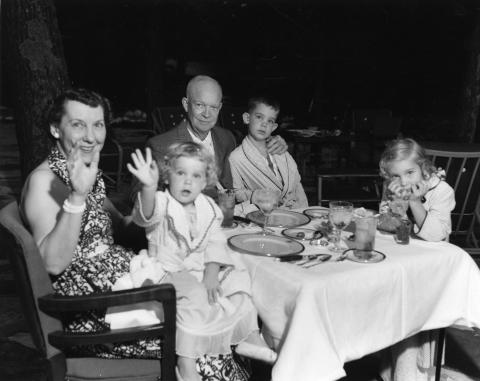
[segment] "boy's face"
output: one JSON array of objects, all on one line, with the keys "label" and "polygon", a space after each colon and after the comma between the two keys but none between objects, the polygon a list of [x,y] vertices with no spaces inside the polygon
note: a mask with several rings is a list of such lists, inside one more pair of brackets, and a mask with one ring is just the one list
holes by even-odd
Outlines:
[{"label": "boy's face", "polygon": [[259,141],[264,141],[271,136],[271,134],[277,127],[276,119],[278,115],[278,111],[267,105],[260,103],[253,109],[248,113],[243,113],[243,119],[244,123],[248,125],[248,133],[254,140]]}]

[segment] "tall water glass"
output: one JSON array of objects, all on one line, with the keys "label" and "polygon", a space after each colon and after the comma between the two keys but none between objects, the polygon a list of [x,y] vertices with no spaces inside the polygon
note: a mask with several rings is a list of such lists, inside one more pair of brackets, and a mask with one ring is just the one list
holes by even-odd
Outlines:
[{"label": "tall water glass", "polygon": [[354,218],[355,222],[355,244],[354,255],[358,258],[366,261],[370,259],[373,255],[375,244],[375,238],[378,222],[378,215],[371,213],[369,213],[362,216],[355,214]]},{"label": "tall water glass", "polygon": [[222,227],[228,228],[232,227],[233,221],[235,202],[235,193],[234,189],[223,189],[218,191],[218,205],[222,211],[223,215]]},{"label": "tall water glass", "polygon": [[258,189],[254,191],[252,198],[252,202],[257,205],[264,215],[265,221],[263,227],[263,235],[269,234],[267,227],[269,218],[274,208],[276,208],[278,204],[281,194],[279,190],[275,189]]},{"label": "tall water glass", "polygon": [[352,219],[353,211],[353,204],[349,202],[345,201],[333,201],[329,203],[329,218],[334,230],[334,238],[335,236],[334,246],[330,248],[331,251],[336,252],[343,252],[344,250],[341,245],[341,233],[344,228],[349,225]]}]

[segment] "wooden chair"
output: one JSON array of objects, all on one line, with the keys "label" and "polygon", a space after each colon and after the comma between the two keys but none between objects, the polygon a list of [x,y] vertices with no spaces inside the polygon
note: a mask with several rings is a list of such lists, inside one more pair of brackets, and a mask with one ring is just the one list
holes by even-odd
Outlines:
[{"label": "wooden chair", "polygon": [[157,134],[163,133],[169,130],[179,124],[185,117],[185,113],[183,108],[179,107],[158,107],[153,110],[150,116],[149,124],[151,129]]},{"label": "wooden chair", "polygon": [[[378,170],[349,169],[335,170],[323,171],[317,174],[317,192],[318,206],[323,204],[327,206],[330,201],[339,200],[349,201],[357,205],[362,206],[366,205],[371,207],[377,209],[381,199],[382,180],[379,174]],[[337,182],[336,188],[330,192],[331,197],[327,197],[325,193],[325,183],[329,180],[337,180],[343,182],[340,190]],[[344,188],[349,188],[350,193],[344,193]]]},{"label": "wooden chair", "polygon": [[426,145],[426,152],[431,158],[435,166],[443,168],[446,173],[446,181],[455,191],[456,206],[452,214],[452,232],[450,239],[452,242],[457,243],[461,246],[465,246],[466,238],[471,236],[474,223],[474,219],[475,209],[478,203],[480,188],[480,178],[479,174],[480,160],[480,151],[475,152],[467,151],[450,150],[433,148]]},{"label": "wooden chair", "polygon": [[[171,284],[158,285],[129,290],[84,296],[62,296],[54,295],[50,279],[45,269],[37,246],[32,236],[23,225],[16,202],[11,202],[0,211],[0,225],[1,249],[7,252],[15,273],[17,287],[34,345],[41,355],[49,363],[49,380],[58,381],[68,379],[72,381],[100,380],[119,381],[133,380],[140,381],[175,381],[175,361],[176,305],[175,290]],[[65,313],[95,309],[104,309],[110,306],[130,304],[149,300],[155,300],[162,303],[164,311],[164,322],[155,325],[95,333],[69,333],[62,330],[61,318]],[[159,338],[163,339],[163,356],[161,360],[126,359],[106,359],[90,357],[68,357],[62,350],[75,345],[97,344],[127,341],[142,338]]]},{"label": "wooden chair", "polygon": [[107,135],[105,143],[100,155],[101,160],[99,165],[103,172],[104,177],[107,185],[111,185],[117,190],[115,191],[120,191],[121,186],[122,182],[122,172],[124,156],[123,148],[122,147],[117,140]]}]

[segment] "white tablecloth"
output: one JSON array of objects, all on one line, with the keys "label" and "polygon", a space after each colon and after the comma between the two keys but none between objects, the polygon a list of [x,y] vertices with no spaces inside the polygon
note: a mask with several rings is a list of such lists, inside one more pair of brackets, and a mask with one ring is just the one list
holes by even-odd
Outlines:
[{"label": "white tablecloth", "polygon": [[[480,327],[480,272],[474,262],[466,252],[456,246],[445,242],[435,243],[411,239],[409,246],[394,243],[393,236],[377,233],[375,248],[386,255],[386,259],[380,263],[363,264],[346,260],[341,262],[329,261],[309,269],[305,269],[290,263],[274,261],[270,258],[241,254],[252,279],[253,299],[264,325],[264,336],[280,353],[272,372],[272,381],[333,381],[346,375],[343,369],[344,363],[378,351],[421,331],[445,327],[455,324]],[[253,231],[249,229],[237,228],[225,231],[229,236]],[[307,244],[305,253],[324,251],[329,252],[325,248],[313,247]]]}]

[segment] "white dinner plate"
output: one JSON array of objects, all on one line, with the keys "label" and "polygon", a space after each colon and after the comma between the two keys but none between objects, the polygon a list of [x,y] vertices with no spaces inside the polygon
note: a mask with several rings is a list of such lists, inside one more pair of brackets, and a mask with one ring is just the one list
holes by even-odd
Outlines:
[{"label": "white dinner plate", "polygon": [[372,251],[372,255],[371,257],[367,259],[363,259],[356,256],[355,257],[354,250],[356,249],[350,249],[343,253],[346,254],[346,258],[352,261],[360,263],[377,263],[382,261],[386,258],[385,254],[375,250]]},{"label": "white dinner plate", "polygon": [[[282,209],[274,209],[271,214],[268,221],[268,227],[275,227],[290,228],[299,226],[304,225],[310,222],[310,218],[305,215],[300,213]],[[265,221],[265,217],[263,213],[259,210],[246,214],[246,218],[247,218],[257,224],[263,225]]]},{"label": "white dinner plate", "polygon": [[229,246],[235,250],[243,253],[271,257],[279,257],[298,254],[304,251],[304,247],[300,242],[284,237],[269,235],[264,235],[260,233],[250,233],[248,234],[242,234],[233,236],[228,239]]},{"label": "white dinner plate", "polygon": [[[298,240],[302,240],[306,241],[311,240],[313,239],[315,234],[317,231],[312,229],[304,228],[299,227],[301,228],[289,228],[282,231],[282,234],[289,238],[292,238]],[[318,231],[317,235],[316,233],[316,238],[319,239],[323,237],[324,235],[322,232]]]}]

